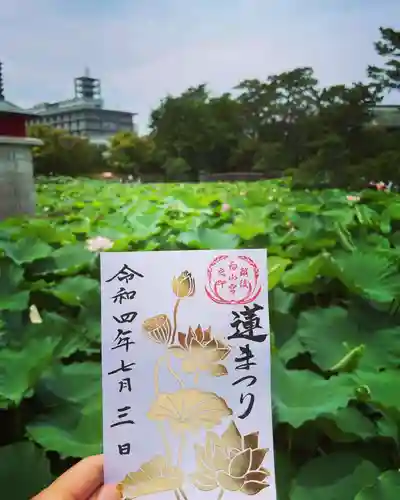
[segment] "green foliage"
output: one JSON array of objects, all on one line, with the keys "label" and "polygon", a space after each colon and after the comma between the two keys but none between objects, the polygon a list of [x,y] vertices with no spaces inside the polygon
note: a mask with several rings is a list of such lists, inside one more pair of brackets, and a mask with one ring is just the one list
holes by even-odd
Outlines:
[{"label": "green foliage", "polygon": [[154,144],[150,137],[139,137],[137,134],[129,132],[119,132],[112,137],[108,151],[107,157],[108,165],[111,170],[120,173],[129,174],[137,177],[146,172],[151,171],[154,155]]},{"label": "green foliage", "polygon": [[34,444],[27,442],[16,442],[6,446],[0,447],[0,482],[2,489],[2,494],[3,498],[7,498],[24,499],[31,498],[32,493],[39,491],[48,485],[53,479],[50,472],[49,463],[43,450],[38,449]]},{"label": "green foliage", "polygon": [[400,90],[400,32],[390,28],[380,28],[381,39],[375,43],[375,48],[378,54],[384,58],[385,62],[384,67],[380,68],[375,66],[368,66],[368,75],[383,89]]},{"label": "green foliage", "polygon": [[268,248],[272,360],[272,389],[276,464],[279,500],[393,500],[399,498],[400,364],[400,225],[400,196],[388,193],[360,193],[360,199],[348,199],[344,190],[292,191],[284,180],[244,184],[129,185],[94,181],[60,179],[38,185],[38,214],[35,218],[8,220],[0,224],[0,468],[0,488],[9,499],[26,500],[78,458],[101,452],[100,306],[98,243],[101,247],[108,238],[113,244],[111,251],[246,248]]},{"label": "green foliage", "polygon": [[361,456],[349,453],[334,453],[323,456],[313,459],[302,467],[294,481],[291,499],[296,500],[316,500],[324,498],[328,500],[352,500],[362,486],[367,482],[372,482],[379,473],[379,469],[371,462],[362,458]]},{"label": "green foliage", "polygon": [[178,97],[169,96],[160,103],[159,107],[152,111],[150,122],[150,127],[156,147],[168,158],[184,160],[188,167],[182,173],[195,180],[203,169],[213,172],[224,171],[228,168],[230,156],[237,146],[243,131],[243,121],[240,104],[228,94],[217,97],[211,97],[210,92],[205,85],[200,85],[194,88],[190,88]]},{"label": "green foliage", "polygon": [[213,95],[205,83],[191,87],[179,95],[168,95],[151,111],[149,124],[150,134],[143,136],[127,131],[118,132],[103,149],[93,146],[85,139],[41,126],[31,127],[30,134],[42,139],[45,145],[34,148],[34,164],[36,174],[47,175],[51,173],[74,176],[97,173],[106,170],[123,177],[153,181],[195,181],[210,174],[220,174],[219,178],[240,172],[272,179],[289,175],[293,178],[293,186],[299,188],[363,188],[371,180],[391,181],[400,186],[400,109],[394,105],[379,107],[386,92],[400,90],[400,32],[390,28],[380,28],[381,39],[375,43],[375,49],[383,62],[383,67],[368,66],[369,81],[322,86],[312,68],[305,66],[269,76],[262,80],[246,79],[238,83],[231,93]]},{"label": "green foliage", "polygon": [[400,110],[395,107],[376,108],[381,102],[385,91],[399,89],[400,76],[399,69],[399,32],[389,28],[381,28],[381,40],[375,44],[375,49],[385,62],[384,68],[368,67],[369,81],[334,85],[326,87],[321,86],[311,67],[300,67],[278,74],[268,76],[265,80],[252,79],[239,82],[233,92],[214,97],[205,84],[190,88],[177,96],[168,96],[152,111],[150,120],[151,140],[154,146],[153,159],[168,180],[196,180],[204,173],[249,172],[260,173],[268,179],[292,175],[295,187],[333,187],[358,189],[374,178],[400,183]]},{"label": "green foliage", "polygon": [[104,170],[105,166],[101,149],[93,145],[86,139],[68,134],[66,131],[49,127],[42,125],[33,125],[29,127],[28,134],[33,137],[41,139],[44,145],[33,147],[34,170],[36,175],[67,175],[76,176],[98,172]]},{"label": "green foliage", "polygon": [[389,471],[382,474],[372,485],[365,488],[355,497],[355,500],[397,500],[398,496],[400,493],[400,471]]}]

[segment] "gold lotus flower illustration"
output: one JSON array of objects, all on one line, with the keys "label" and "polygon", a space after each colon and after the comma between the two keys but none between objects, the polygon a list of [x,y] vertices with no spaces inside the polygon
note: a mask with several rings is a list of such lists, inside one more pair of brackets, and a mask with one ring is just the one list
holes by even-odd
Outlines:
[{"label": "gold lotus flower illustration", "polygon": [[268,449],[258,448],[259,433],[253,433],[242,437],[233,421],[221,437],[212,432],[207,432],[206,443],[204,447],[196,446],[196,454],[197,470],[191,477],[193,483],[200,491],[210,491],[219,487],[223,490],[234,491],[240,491],[248,495],[255,495],[270,485],[266,482],[270,474],[262,465]]},{"label": "gold lotus flower illustration", "polygon": [[173,393],[159,393],[148,414],[149,419],[157,421],[167,421],[170,425],[172,430],[179,434],[198,431],[202,429],[210,429],[221,423],[223,418],[232,415],[232,411],[227,405],[223,398],[211,392],[206,392],[195,389],[181,389]]},{"label": "gold lotus flower illustration", "polygon": [[182,360],[182,370],[187,373],[197,373],[201,371],[209,372],[214,376],[222,376],[228,373],[226,367],[218,362],[225,359],[230,354],[230,347],[218,340],[211,337],[211,327],[205,330],[199,325],[194,331],[190,326],[188,334],[178,333],[178,339],[179,345],[170,347],[171,354]]},{"label": "gold lotus flower illustration", "polygon": [[178,490],[182,485],[184,479],[184,475],[180,468],[172,466],[163,456],[156,456],[151,460],[143,464],[138,471],[127,474],[125,478],[118,484],[117,488],[121,498],[128,500],[132,500],[142,496],[146,495]]},{"label": "gold lotus flower illustration", "polygon": [[180,299],[193,296],[195,292],[195,281],[191,273],[187,271],[183,271],[178,277],[174,277],[172,281],[172,288],[175,295]]},{"label": "gold lotus flower illustration", "polygon": [[171,340],[172,330],[170,321],[167,315],[163,314],[160,314],[148,319],[143,322],[143,327],[148,334],[149,337],[157,343],[162,344],[169,344],[170,340]]}]

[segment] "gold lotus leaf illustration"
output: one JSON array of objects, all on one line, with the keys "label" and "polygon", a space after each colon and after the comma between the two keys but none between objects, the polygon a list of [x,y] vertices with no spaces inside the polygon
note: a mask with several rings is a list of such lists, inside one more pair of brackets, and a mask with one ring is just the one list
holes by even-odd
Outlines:
[{"label": "gold lotus leaf illustration", "polygon": [[205,392],[195,389],[181,389],[173,393],[160,393],[148,413],[148,418],[157,421],[167,421],[170,425],[173,431],[180,434],[188,432],[196,432],[202,429],[211,429],[222,422],[222,418],[232,415],[232,411],[227,405],[223,398],[211,392]]},{"label": "gold lotus leaf illustration", "polygon": [[172,288],[174,293],[178,298],[182,298],[189,297],[193,296],[195,292],[195,281],[191,273],[187,271],[183,271],[178,277],[174,277],[172,281]]},{"label": "gold lotus leaf illustration", "polygon": [[225,366],[219,363],[229,355],[231,348],[220,341],[211,337],[211,327],[205,330],[199,325],[194,331],[190,326],[188,334],[178,333],[178,339],[179,345],[170,347],[170,351],[176,357],[182,360],[182,370],[187,373],[196,373],[201,371],[208,372],[214,376],[222,376],[227,374],[228,372]]},{"label": "gold lotus leaf illustration", "polygon": [[172,330],[170,321],[167,315],[163,314],[160,314],[148,319],[143,322],[143,327],[146,332],[151,339],[157,343],[162,344],[169,344],[172,334]]},{"label": "gold lotus leaf illustration", "polygon": [[229,491],[239,491],[248,495],[255,495],[270,485],[266,482],[270,474],[262,465],[268,449],[258,447],[259,438],[258,433],[252,433],[242,437],[233,421],[221,437],[212,432],[207,432],[205,447],[196,446],[196,455],[197,471],[190,476],[193,483],[200,491],[209,491],[219,487]]},{"label": "gold lotus leaf illustration", "polygon": [[156,456],[151,460],[143,464],[138,471],[127,474],[125,478],[118,484],[117,488],[121,497],[127,500],[131,500],[146,495],[159,493],[176,490],[180,488],[184,479],[184,475],[180,468],[170,465],[164,457],[160,456]]}]

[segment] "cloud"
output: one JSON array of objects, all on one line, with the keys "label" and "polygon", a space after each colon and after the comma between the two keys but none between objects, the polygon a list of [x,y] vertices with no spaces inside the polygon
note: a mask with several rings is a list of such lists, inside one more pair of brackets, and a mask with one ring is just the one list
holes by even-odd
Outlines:
[{"label": "cloud", "polygon": [[106,0],[15,0],[4,3],[0,17],[0,45],[3,51],[1,57],[5,64],[6,97],[21,106],[30,106],[39,102],[69,98],[73,92],[73,78],[82,74],[85,66],[90,66],[93,76],[101,78],[104,98],[108,107],[139,112],[138,121],[142,129],[146,126],[149,113],[167,93],[177,94],[190,86],[205,82],[216,92],[229,90],[242,79],[255,77],[260,78],[298,66],[312,66],[322,84],[349,82],[365,78],[365,67],[376,60],[373,47],[380,25],[393,26],[392,19],[400,19],[400,4],[394,0],[351,0],[280,0],[189,0],[142,0],[113,2]]}]

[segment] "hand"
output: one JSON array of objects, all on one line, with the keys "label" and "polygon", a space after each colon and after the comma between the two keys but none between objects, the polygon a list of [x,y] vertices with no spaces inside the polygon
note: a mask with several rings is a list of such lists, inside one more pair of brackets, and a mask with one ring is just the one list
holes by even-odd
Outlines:
[{"label": "hand", "polygon": [[103,485],[103,455],[97,455],[82,460],[66,472],[32,500],[119,500],[119,496],[115,487],[111,485]]}]

